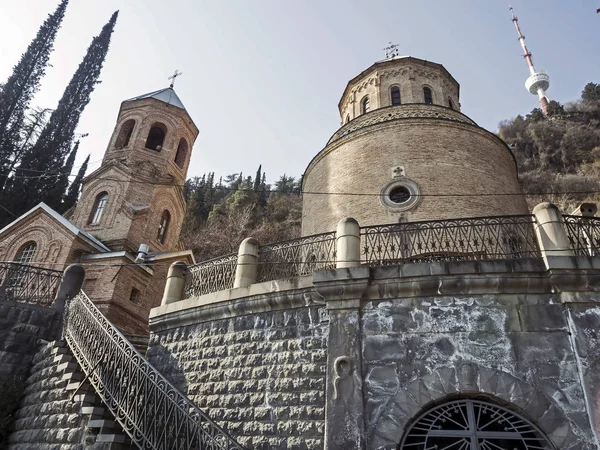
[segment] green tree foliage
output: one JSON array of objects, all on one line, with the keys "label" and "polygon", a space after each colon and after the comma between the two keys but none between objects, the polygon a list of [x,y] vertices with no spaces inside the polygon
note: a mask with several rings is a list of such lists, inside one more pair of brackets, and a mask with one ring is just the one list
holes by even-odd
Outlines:
[{"label": "green tree foliage", "polygon": [[[551,101],[548,108],[548,118],[544,117],[539,109],[535,109],[525,117],[520,116],[501,123],[499,129],[499,136],[505,140],[513,152],[519,168],[520,178],[527,193],[530,207],[542,201],[551,201],[558,204],[567,214],[581,201],[600,201],[599,195],[593,191],[600,191],[600,86],[590,82],[583,91],[581,100],[564,106],[557,102]],[[576,192],[587,192],[580,195]]]},{"label": "green tree foliage", "polygon": [[0,92],[0,190],[4,188],[6,178],[20,155],[16,155],[22,144],[22,133],[29,103],[39,88],[40,81],[44,74],[53,48],[56,35],[61,25],[68,2],[68,0],[63,0],[53,14],[49,15],[38,31],[36,36],[13,69],[12,73],[2,85]]},{"label": "green tree foliage", "polygon": [[63,201],[61,213],[67,211],[75,205],[79,195],[81,188],[83,179],[87,170],[89,162],[90,156],[88,155],[82,165],[79,169],[77,174],[73,181],[70,185],[65,196]]},{"label": "green tree foliage", "polygon": [[214,183],[214,173],[205,174],[201,177],[195,177],[187,181],[184,192],[187,200],[187,212],[182,233],[182,238],[186,247],[192,249],[199,260],[208,259],[237,251],[240,242],[251,235],[263,243],[277,242],[298,237],[300,230],[301,208],[301,199],[299,195],[299,182],[294,178],[283,174],[272,189],[266,182],[266,176],[260,165],[254,178],[250,177],[243,178],[241,173],[227,175],[224,182]]},{"label": "green tree foliage", "polygon": [[[89,103],[91,94],[99,82],[98,80],[109,46],[112,33],[119,13],[115,12],[99,34],[92,41],[82,62],[73,76],[56,108],[51,115],[35,144],[23,155],[4,201],[10,204],[9,208],[18,215],[43,201],[57,205],[65,192],[57,193],[56,188],[56,177],[51,175],[64,171],[65,159],[70,151],[75,130],[85,106]],[[10,199],[17,200],[10,203]]]}]

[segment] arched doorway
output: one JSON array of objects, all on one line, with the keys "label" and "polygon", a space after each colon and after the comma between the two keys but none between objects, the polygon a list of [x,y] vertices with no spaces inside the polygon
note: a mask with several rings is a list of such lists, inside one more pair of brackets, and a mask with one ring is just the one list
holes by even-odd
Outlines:
[{"label": "arched doorway", "polygon": [[540,430],[533,424],[513,411],[486,401],[475,399],[461,399],[440,404],[426,411],[414,420],[406,432],[398,450],[424,450],[429,449],[448,450],[550,450],[554,448]]}]

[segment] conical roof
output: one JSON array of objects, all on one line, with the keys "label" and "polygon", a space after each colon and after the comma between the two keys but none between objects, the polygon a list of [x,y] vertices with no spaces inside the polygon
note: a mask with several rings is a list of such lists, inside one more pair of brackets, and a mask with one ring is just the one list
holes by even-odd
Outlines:
[{"label": "conical roof", "polygon": [[139,100],[147,98],[153,98],[182,109],[186,110],[182,102],[178,96],[175,92],[173,88],[169,87],[126,100],[126,102]]}]

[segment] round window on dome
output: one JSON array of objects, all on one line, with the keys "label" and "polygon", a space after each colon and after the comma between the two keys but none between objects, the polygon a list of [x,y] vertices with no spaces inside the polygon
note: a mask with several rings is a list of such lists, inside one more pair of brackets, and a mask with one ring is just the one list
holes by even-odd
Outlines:
[{"label": "round window on dome", "polygon": [[400,180],[396,179],[390,182],[382,189],[380,198],[381,202],[384,206],[397,211],[405,211],[415,206],[420,201],[420,190],[417,184],[413,181],[404,177]]}]

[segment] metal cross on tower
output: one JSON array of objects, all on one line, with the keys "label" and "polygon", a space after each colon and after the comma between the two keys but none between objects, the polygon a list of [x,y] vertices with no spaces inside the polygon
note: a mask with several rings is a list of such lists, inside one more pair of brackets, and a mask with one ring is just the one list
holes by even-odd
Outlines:
[{"label": "metal cross on tower", "polygon": [[170,88],[173,88],[174,86],[175,81],[177,77],[182,75],[182,72],[180,72],[176,69],[173,75],[167,78],[170,80],[172,80],[170,86]]},{"label": "metal cross on tower", "polygon": [[385,51],[386,59],[389,59],[398,56],[398,44],[392,44],[392,42],[389,42],[389,45],[383,49]]}]

